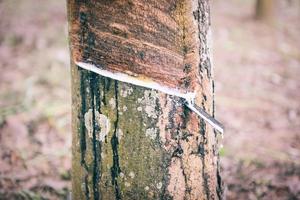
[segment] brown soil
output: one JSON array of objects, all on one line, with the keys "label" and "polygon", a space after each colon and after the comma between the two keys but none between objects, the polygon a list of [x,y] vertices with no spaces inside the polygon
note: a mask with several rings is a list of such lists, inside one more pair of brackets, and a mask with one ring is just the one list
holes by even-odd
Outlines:
[{"label": "brown soil", "polygon": [[223,176],[225,183],[225,190],[227,199],[300,199],[300,193],[300,78],[300,26],[299,22],[300,14],[300,6],[299,1],[278,1],[273,24],[254,20],[254,1],[240,1],[236,0],[226,1],[214,1],[212,8],[213,20],[213,33],[216,89],[217,117],[226,125],[226,131],[223,143],[224,147],[220,150]]}]

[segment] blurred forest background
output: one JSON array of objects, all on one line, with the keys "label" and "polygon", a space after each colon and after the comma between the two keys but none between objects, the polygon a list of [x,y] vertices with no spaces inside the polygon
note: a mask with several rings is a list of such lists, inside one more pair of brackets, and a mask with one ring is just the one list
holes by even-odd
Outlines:
[{"label": "blurred forest background", "polygon": [[[225,136],[221,143],[220,153],[225,191],[227,199],[300,199],[300,0],[277,0],[273,20],[255,20],[255,0],[212,0],[212,15],[214,58],[216,89],[217,116],[226,126]],[[0,199],[66,199],[71,189],[70,179],[71,159],[71,124],[70,107],[71,103],[70,84],[69,54],[67,34],[66,3],[62,0],[41,1],[33,0],[0,0],[0,173]]]}]

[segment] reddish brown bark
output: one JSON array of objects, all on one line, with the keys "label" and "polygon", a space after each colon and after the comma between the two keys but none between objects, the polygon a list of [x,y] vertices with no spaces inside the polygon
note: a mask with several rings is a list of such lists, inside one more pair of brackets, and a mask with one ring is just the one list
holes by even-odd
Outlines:
[{"label": "reddish brown bark", "polygon": [[70,35],[71,42],[73,50],[73,60],[92,63],[101,68],[107,69],[112,71],[125,73],[139,77],[143,79],[150,79],[170,87],[194,90],[192,82],[196,80],[196,74],[199,51],[198,49],[199,45],[195,44],[198,26],[193,19],[192,1],[165,0],[159,1],[137,1],[91,1],[88,3],[81,2],[70,5],[72,12]]}]

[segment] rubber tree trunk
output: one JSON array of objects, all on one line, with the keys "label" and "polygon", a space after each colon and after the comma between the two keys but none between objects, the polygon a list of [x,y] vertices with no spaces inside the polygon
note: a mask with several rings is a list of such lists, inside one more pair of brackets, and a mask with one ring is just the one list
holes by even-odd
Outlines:
[{"label": "rubber tree trunk", "polygon": [[[140,58],[150,62],[156,58],[149,55],[150,50],[160,48],[161,54],[166,54],[174,48],[181,56],[183,64],[182,71],[187,78],[182,82],[186,85],[193,81],[196,97],[196,103],[204,108],[209,114],[214,115],[214,83],[212,79],[212,71],[209,40],[210,40],[210,13],[208,0],[185,0],[181,1],[173,0],[150,1],[146,0],[117,0],[113,1],[103,0],[96,1],[78,0],[68,0],[68,10],[70,37],[72,85],[72,126],[73,130],[72,189],[72,199],[170,199],[178,200],[191,199],[222,199],[221,178],[219,172],[219,164],[216,134],[208,124],[185,106],[182,99],[143,87],[114,80],[80,68],[74,62],[80,58],[86,60],[93,59],[97,62],[114,63],[127,66],[128,55],[125,59],[115,59],[114,54],[125,45],[132,35],[140,39],[140,43],[146,45],[141,47],[143,51],[139,53]],[[107,27],[104,20],[101,24],[98,19],[121,21],[125,19],[126,23],[134,24],[137,20],[142,20],[128,30],[127,24],[115,23],[111,32],[105,32],[106,39],[99,34]],[[157,36],[150,38],[145,36],[147,42],[143,40],[145,31]],[[171,34],[179,34],[181,38],[172,41]],[[119,6],[123,8],[116,14],[111,14]],[[175,31],[169,27],[174,25],[178,27]],[[117,38],[122,42],[109,42]],[[161,58],[161,63],[166,62]],[[158,67],[151,65],[147,67]]]},{"label": "rubber tree trunk", "polygon": [[256,18],[260,20],[271,22],[274,20],[274,0],[257,0],[256,3]]}]

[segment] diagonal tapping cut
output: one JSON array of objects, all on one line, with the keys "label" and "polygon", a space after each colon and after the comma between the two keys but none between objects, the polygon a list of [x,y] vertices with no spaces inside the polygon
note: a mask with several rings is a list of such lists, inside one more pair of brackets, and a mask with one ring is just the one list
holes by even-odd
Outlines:
[{"label": "diagonal tapping cut", "polygon": [[187,107],[198,115],[208,123],[216,130],[222,134],[224,133],[224,127],[221,123],[211,116],[201,108],[195,104],[194,100],[196,95],[194,92],[187,92],[185,93],[180,91],[180,90],[164,86],[150,79],[145,79],[147,78],[142,79],[137,77],[131,76],[124,73],[119,73],[121,72],[114,73],[110,71],[102,69],[92,64],[83,62],[76,62],[75,60],[75,64],[80,67],[86,70],[91,71],[102,76],[106,77],[123,82],[128,83],[139,86],[155,90],[174,96],[179,97],[185,100],[184,102]]}]

